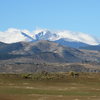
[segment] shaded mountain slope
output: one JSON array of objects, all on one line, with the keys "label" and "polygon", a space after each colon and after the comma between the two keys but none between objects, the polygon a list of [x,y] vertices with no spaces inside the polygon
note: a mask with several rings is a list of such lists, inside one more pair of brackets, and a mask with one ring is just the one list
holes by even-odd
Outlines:
[{"label": "shaded mountain slope", "polygon": [[71,39],[71,41],[65,38],[61,38],[61,39],[55,41],[53,41],[62,45],[71,47],[76,48],[82,47],[89,46],[88,44],[82,42],[76,41],[72,41]]},{"label": "shaded mountain slope", "polygon": [[91,45],[89,46],[80,47],[80,49],[92,50],[96,51],[100,51],[100,45],[93,45],[95,46]]}]

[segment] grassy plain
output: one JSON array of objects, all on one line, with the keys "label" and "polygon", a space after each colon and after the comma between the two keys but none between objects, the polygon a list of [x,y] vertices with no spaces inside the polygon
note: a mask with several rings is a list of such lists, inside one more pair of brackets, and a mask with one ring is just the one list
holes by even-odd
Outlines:
[{"label": "grassy plain", "polygon": [[[38,79],[34,79],[35,76],[33,74],[32,78],[23,78],[21,74],[0,74],[0,100],[100,100],[100,73],[80,73],[79,77],[75,78],[71,76],[67,73],[57,73],[59,74],[54,74],[47,76],[51,79],[45,78],[48,77],[43,75],[42,78]],[[51,77],[53,78],[50,78]]]}]

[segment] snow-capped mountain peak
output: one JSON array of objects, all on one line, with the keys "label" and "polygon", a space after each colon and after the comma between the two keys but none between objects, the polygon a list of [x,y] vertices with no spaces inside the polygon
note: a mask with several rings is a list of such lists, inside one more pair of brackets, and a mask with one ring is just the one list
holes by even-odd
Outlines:
[{"label": "snow-capped mountain peak", "polygon": [[[53,31],[46,29],[39,29],[35,30],[32,32],[31,32],[27,30],[23,30],[12,28],[8,29],[7,31],[1,32],[0,33],[0,40],[1,42],[10,43],[18,42],[23,41],[27,41],[32,40],[30,41],[39,40],[45,40],[56,41],[62,39],[64,39],[64,41],[73,42],[80,42],[92,45],[96,45],[100,44],[100,39],[99,41],[95,38],[92,36],[91,35],[80,32],[74,32],[66,30],[64,31]],[[22,32],[24,33],[26,34],[22,34]]]},{"label": "snow-capped mountain peak", "polygon": [[38,32],[37,34],[37,30],[35,33],[34,31],[34,36],[36,40],[47,40],[54,41],[58,39],[59,39],[59,35],[58,35],[55,33],[48,30],[42,30]]},{"label": "snow-capped mountain peak", "polygon": [[96,39],[90,35],[84,33],[78,32],[64,31],[56,31],[54,32],[46,30],[43,30],[38,33],[33,34],[35,35],[35,39],[38,40],[46,40],[55,41],[63,38],[65,42],[66,41],[71,41],[69,42],[73,41],[77,42],[81,42],[92,45],[97,45],[100,43],[96,40],[98,39]]}]

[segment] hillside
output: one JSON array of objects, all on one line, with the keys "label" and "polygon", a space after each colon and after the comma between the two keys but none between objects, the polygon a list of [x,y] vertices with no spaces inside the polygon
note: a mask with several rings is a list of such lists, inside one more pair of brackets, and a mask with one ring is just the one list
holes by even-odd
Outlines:
[{"label": "hillside", "polygon": [[[47,69],[45,70],[49,71],[64,71],[73,70],[73,69],[77,71],[80,69],[80,71],[91,71],[86,68],[85,68],[84,64],[81,67],[80,64],[83,63],[93,63],[97,66],[100,62],[100,55],[99,51],[94,51],[94,52],[87,50],[81,50],[69,47],[63,46],[57,43],[52,42],[47,40],[39,40],[41,41],[33,42],[21,42],[9,44],[4,44],[0,45],[0,71],[2,72],[6,71],[4,72],[32,72],[36,71],[37,68],[38,70],[38,71]],[[74,64],[72,68],[72,66],[67,66],[65,65],[69,63],[73,63]],[[92,68],[97,69],[99,69],[99,67],[92,67]],[[76,67],[76,63],[81,63],[77,66]],[[49,67],[49,68],[45,66],[48,66],[48,64],[51,64]],[[63,64],[58,67],[58,66],[60,63]],[[55,65],[58,64],[57,66]],[[64,67],[63,65],[64,63]],[[53,66],[52,64],[53,63]]]},{"label": "hillside", "polygon": [[21,57],[25,57],[23,58],[28,57],[34,59],[36,59],[41,62],[41,61],[48,62],[78,62],[87,61],[85,60],[90,61],[94,61],[96,58],[97,60],[99,59],[95,56],[94,56],[91,58],[92,55],[91,54],[89,55],[85,52],[80,50],[68,47],[63,46],[57,43],[52,42],[45,40],[39,40],[41,41],[33,42],[21,42],[9,44],[6,44],[6,46],[3,46],[0,50],[0,58],[2,61],[4,57],[4,59],[9,59],[18,58],[18,56],[20,60]]}]

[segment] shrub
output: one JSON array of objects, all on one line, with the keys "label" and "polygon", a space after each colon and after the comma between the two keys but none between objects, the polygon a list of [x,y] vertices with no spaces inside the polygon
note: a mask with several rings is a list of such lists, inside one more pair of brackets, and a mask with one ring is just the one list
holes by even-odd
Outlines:
[{"label": "shrub", "polygon": [[22,77],[26,79],[31,79],[32,78],[32,74],[23,74]]},{"label": "shrub", "polygon": [[70,73],[69,71],[69,75],[75,78],[78,77],[79,77],[79,73],[71,71]]}]

